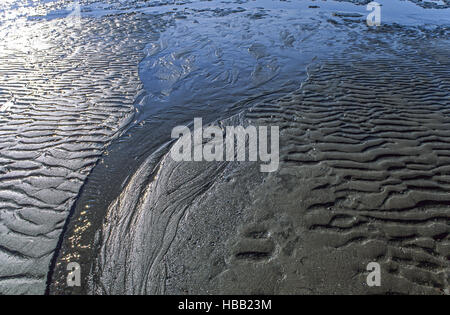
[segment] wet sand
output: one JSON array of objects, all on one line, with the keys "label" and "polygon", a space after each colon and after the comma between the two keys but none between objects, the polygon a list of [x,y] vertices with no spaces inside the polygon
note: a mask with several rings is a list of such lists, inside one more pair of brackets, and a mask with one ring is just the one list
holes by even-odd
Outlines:
[{"label": "wet sand", "polygon": [[[43,17],[35,7],[26,8],[36,15],[22,24],[20,34],[13,31],[17,20],[5,20],[0,29],[6,40],[1,44],[0,104],[13,104],[0,113],[0,294],[50,293],[55,294],[344,294],[392,294],[401,293],[441,294],[449,288],[450,120],[448,23],[439,21],[446,13],[415,10],[416,5],[448,11],[449,3],[402,2],[410,11],[398,21],[393,11],[386,10],[386,24],[374,30],[365,26],[365,7],[346,2],[318,2],[320,8],[307,8],[298,16],[293,3],[280,3],[280,8],[261,8],[252,3],[217,4],[220,8],[212,9],[209,2],[152,5],[136,3],[124,8],[112,1],[101,6],[87,0],[81,31],[60,20],[63,3],[57,0]],[[279,125],[282,167],[274,174],[260,174],[258,163],[176,163],[168,156],[170,128],[198,116],[228,124]],[[71,260],[82,264],[83,287],[65,287],[66,266]],[[370,289],[365,283],[367,263],[377,261],[382,266],[382,287]],[[216,27],[202,38],[196,39],[195,21]],[[240,54],[236,47],[243,47],[248,53],[239,66],[232,62]],[[196,69],[195,58],[203,60],[206,73]],[[261,25],[273,25],[272,31],[261,32]],[[208,95],[217,102],[208,104]]]},{"label": "wet sand", "polygon": [[[282,164],[278,172],[268,175],[261,174],[256,163],[174,162],[168,153],[157,163],[158,158],[149,158],[134,175],[110,207],[97,238],[96,255],[86,285],[90,294],[443,294],[449,280],[449,157],[448,59],[439,38],[435,50],[410,51],[405,44],[402,57],[393,54],[356,61],[359,53],[315,65],[300,89],[278,100],[256,105],[243,115],[224,121],[222,125],[278,125],[283,130],[280,139]],[[382,286],[371,288],[366,285],[367,263],[377,261],[382,267]]]},{"label": "wet sand", "polygon": [[[141,85],[135,65],[141,60],[142,54],[136,47],[144,48],[146,33],[136,28],[137,23],[142,26],[147,22],[139,17],[125,19],[118,17],[116,21],[110,19],[93,23],[87,27],[96,29],[96,33],[88,33],[80,38],[76,29],[68,28],[61,22],[49,22],[33,23],[22,32],[40,38],[38,47],[30,52],[13,49],[2,51],[2,74],[0,84],[3,90],[2,101],[13,99],[13,106],[1,115],[1,182],[0,197],[1,203],[0,272],[0,293],[42,293],[45,289],[49,264],[59,240],[60,233],[69,212],[87,177],[112,138],[118,136],[134,117],[133,103]],[[51,49],[39,50],[42,45],[41,39],[53,45]],[[8,46],[9,42],[5,40],[1,45]],[[115,23],[122,23],[122,31]],[[134,33],[137,37],[129,37],[129,33]],[[28,36],[21,33],[13,36]],[[50,32],[53,28],[59,32]]]}]

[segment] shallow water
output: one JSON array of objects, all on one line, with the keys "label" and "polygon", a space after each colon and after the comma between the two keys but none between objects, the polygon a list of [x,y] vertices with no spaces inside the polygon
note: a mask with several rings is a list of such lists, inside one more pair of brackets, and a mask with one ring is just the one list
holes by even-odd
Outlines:
[{"label": "shallow water", "polygon": [[[442,60],[441,71],[447,71],[449,10],[447,2],[382,1],[382,27],[374,30],[365,25],[366,1],[237,1],[233,2],[211,1],[125,1],[80,1],[81,16],[80,25],[68,19],[70,1],[7,1],[0,6],[2,17],[0,32],[5,39],[0,48],[2,71],[0,86],[0,121],[2,169],[0,175],[1,184],[0,293],[42,293],[45,289],[49,269],[55,290],[64,290],[64,262],[75,260],[81,262],[84,270],[88,270],[96,254],[93,247],[94,235],[100,227],[109,207],[149,155],[169,140],[172,126],[190,123],[194,117],[202,117],[207,122],[228,118],[254,106],[273,102],[298,89],[307,78],[307,69],[333,59],[375,60],[379,58],[391,58],[415,52],[425,60]],[[428,51],[414,47],[420,41],[430,46]],[[60,238],[64,225],[67,229],[66,238]],[[70,222],[66,220],[72,208],[74,216]],[[437,97],[431,87],[427,92],[433,98]],[[62,247],[62,251],[54,257],[55,249]],[[445,90],[449,86],[441,82],[439,86]],[[346,74],[341,68],[335,72]]]}]

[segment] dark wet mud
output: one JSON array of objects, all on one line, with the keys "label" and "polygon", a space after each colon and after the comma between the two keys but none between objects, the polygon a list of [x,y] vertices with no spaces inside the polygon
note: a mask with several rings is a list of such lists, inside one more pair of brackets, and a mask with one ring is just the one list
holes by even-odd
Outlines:
[{"label": "dark wet mud", "polygon": [[[450,130],[449,4],[445,1],[399,2],[399,6],[385,4],[383,26],[370,29],[365,23],[367,1],[312,1],[271,3],[237,2],[148,3],[143,1],[100,3],[82,0],[82,30],[67,26],[61,19],[67,2],[58,2],[44,13],[24,23],[30,34],[39,34],[38,41],[20,36],[5,42],[1,50],[2,72],[0,104],[13,104],[0,114],[0,156],[3,164],[0,173],[0,293],[101,294],[394,294],[399,293],[442,294],[449,289],[450,227]],[[280,125],[280,169],[273,174],[260,173],[257,162],[174,162],[167,153],[171,146],[170,131],[175,125],[191,123],[194,117],[202,117],[207,122],[221,121],[222,125]],[[66,287],[67,263],[78,262],[82,268],[82,287]],[[367,263],[376,261],[382,267],[382,287],[367,287]]]},{"label": "dark wet mud", "polygon": [[[301,89],[275,102],[257,105],[245,117],[257,124],[276,124],[282,127],[282,165],[279,172],[268,176],[262,175],[255,163],[176,163],[167,154],[157,166],[153,157],[146,161],[109,209],[98,239],[99,249],[89,282],[91,293],[104,294],[341,294],[443,294],[449,282],[449,168],[448,125],[449,121],[448,74],[441,69],[445,63],[420,59],[411,54],[406,60],[393,57],[356,62],[346,59],[330,61],[314,68]],[[375,260],[382,265],[383,284],[379,289],[366,286],[366,264]],[[419,85],[429,91],[435,91],[433,97],[416,89]],[[243,123],[227,121],[226,125]]]}]

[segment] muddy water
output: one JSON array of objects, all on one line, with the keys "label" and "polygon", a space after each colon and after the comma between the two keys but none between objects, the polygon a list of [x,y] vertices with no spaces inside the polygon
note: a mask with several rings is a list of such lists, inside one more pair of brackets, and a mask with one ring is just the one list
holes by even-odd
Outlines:
[{"label": "muddy water", "polygon": [[[372,30],[365,25],[366,2],[326,1],[259,1],[215,2],[81,1],[81,25],[66,23],[69,1],[42,1],[19,5],[10,0],[1,9],[9,14],[0,27],[5,39],[0,50],[2,63],[1,111],[1,188],[0,289],[2,293],[41,293],[48,287],[51,293],[311,293],[370,292],[362,285],[367,261],[379,261],[387,273],[386,286],[375,293],[441,293],[448,285],[449,226],[448,221],[448,159],[447,136],[449,96],[448,3],[435,1],[426,2],[382,1],[382,26]],[[178,165],[165,156],[172,126],[191,123],[194,116],[209,122],[230,118],[230,123],[276,124],[283,127],[281,146],[283,164],[278,173],[265,177],[252,164],[195,164]],[[66,263],[74,261],[82,265],[83,286],[75,290],[65,287]]]}]

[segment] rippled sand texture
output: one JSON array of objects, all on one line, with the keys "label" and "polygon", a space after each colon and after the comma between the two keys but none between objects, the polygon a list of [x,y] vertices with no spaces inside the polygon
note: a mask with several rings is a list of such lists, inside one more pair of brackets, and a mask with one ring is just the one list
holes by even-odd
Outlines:
[{"label": "rippled sand texture", "polygon": [[[299,204],[303,223],[307,229],[306,247],[310,241],[314,248],[329,248],[326,259],[314,268],[325,268],[324,274],[349,269],[359,281],[364,282],[362,272],[369,261],[379,261],[383,270],[383,287],[373,292],[392,293],[440,293],[449,288],[450,230],[449,208],[450,202],[450,115],[450,73],[448,51],[443,52],[444,62],[429,61],[408,55],[401,59],[379,59],[351,63],[339,61],[327,63],[314,71],[299,93],[281,103],[281,107],[273,109],[273,115],[285,129],[282,155],[285,163],[281,173],[283,186],[289,191],[300,175],[301,181],[312,182],[310,191]],[[253,114],[269,118],[266,107]],[[329,268],[331,258],[335,259],[339,269]]]},{"label": "rippled sand texture", "polygon": [[[215,293],[442,293],[449,285],[449,171],[449,82],[448,1],[398,1],[400,9],[390,4],[383,8],[383,26],[374,30],[367,27],[365,5],[369,0],[305,2],[267,1],[155,1],[81,0],[83,17],[79,23],[66,19],[68,0],[38,1],[10,0],[0,4],[0,192],[0,293],[44,293],[48,280],[50,293]],[[171,125],[207,115],[212,120],[233,116],[223,124],[277,124],[281,126],[281,170],[268,176],[260,173],[258,163],[175,163],[166,154],[167,146],[145,159],[154,147],[169,140]],[[365,267],[370,260],[382,263],[382,288],[367,288]],[[83,288],[66,288],[67,262],[82,263]],[[313,59],[316,63],[300,90],[288,95],[304,80],[305,68]],[[24,16],[14,16],[19,3],[24,4]],[[144,127],[120,136],[137,122]],[[440,10],[410,8],[413,2],[422,7],[444,9]],[[104,158],[114,151],[118,158]],[[108,211],[103,223],[103,209],[109,207]],[[242,111],[258,103],[251,111]]]},{"label": "rippled sand texture", "polygon": [[[330,60],[313,68],[300,90],[275,102],[266,102],[255,107],[246,115],[254,124],[279,125],[282,130],[280,142],[282,164],[279,171],[266,177],[260,173],[256,163],[175,163],[167,154],[156,167],[154,159],[149,159],[134,176],[119,198],[111,205],[99,240],[100,248],[91,279],[91,293],[105,294],[130,293],[138,294],[161,293],[297,294],[306,293],[411,293],[442,294],[449,286],[450,231],[449,216],[450,194],[450,81],[449,52],[446,42],[429,40],[440,49],[405,51],[401,56],[379,54],[375,57],[359,56]],[[382,287],[369,288],[366,284],[366,265],[374,260],[382,267]],[[237,118],[224,124],[241,124]]]},{"label": "rippled sand texture", "polygon": [[29,22],[21,28],[19,33],[10,32],[7,39],[1,41],[0,56],[1,69],[0,84],[0,104],[12,102],[0,111],[0,293],[44,293],[50,262],[65,221],[83,183],[107,144],[133,119],[134,108],[133,103],[141,88],[137,70],[144,45],[148,42],[151,28],[148,21],[152,16],[123,15],[112,18],[82,19],[82,26],[69,27],[65,20]]}]

